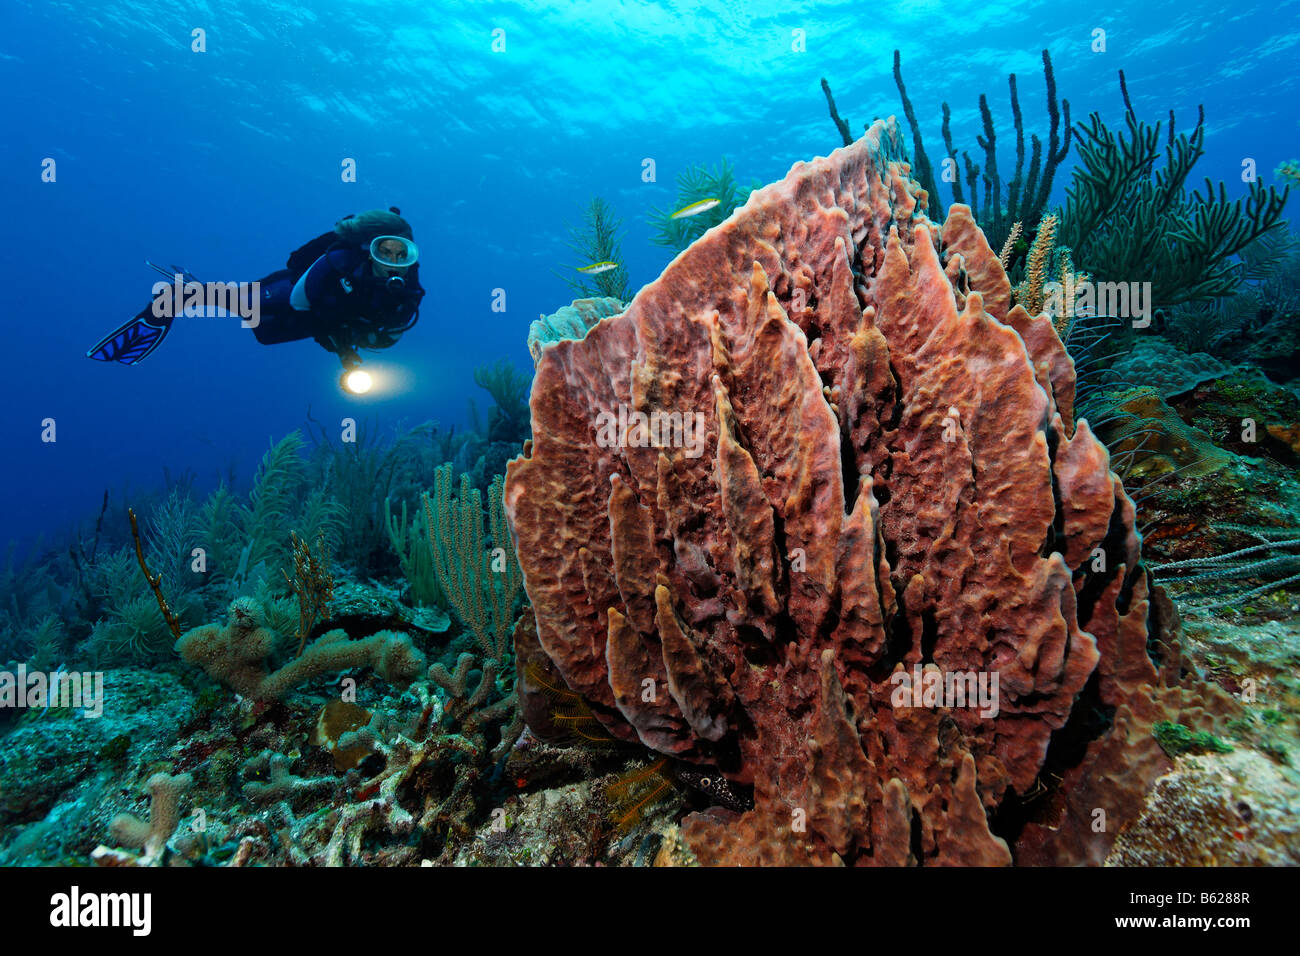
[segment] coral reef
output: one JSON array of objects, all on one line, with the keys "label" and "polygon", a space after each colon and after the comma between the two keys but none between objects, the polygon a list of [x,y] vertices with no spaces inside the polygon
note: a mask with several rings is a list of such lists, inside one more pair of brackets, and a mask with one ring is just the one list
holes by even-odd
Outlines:
[{"label": "coral reef", "polygon": [[645,866],[651,864],[660,848],[659,828],[668,826],[682,804],[680,797],[655,803],[646,810],[651,825],[631,833],[610,823],[619,811],[610,805],[611,776],[590,777],[573,783],[509,797],[503,805],[501,815],[482,826],[456,855],[455,865],[594,865]]},{"label": "coral reef", "polygon": [[299,609],[299,624],[296,632],[299,639],[296,655],[301,655],[308,638],[319,619],[327,613],[330,603],[333,599],[335,583],[329,567],[323,536],[317,538],[317,550],[314,555],[306,543],[291,533],[294,573],[291,578],[287,571],[282,571],[283,577],[296,599]]},{"label": "coral reef", "polygon": [[[396,590],[345,582],[336,585],[329,619],[317,627],[341,627],[354,635],[367,635],[383,630],[404,631],[418,641],[433,640],[435,635],[445,632],[450,628],[450,620],[442,608],[417,606],[412,607],[398,601]],[[283,628],[276,628],[283,633],[288,632]]]},{"label": "coral reef", "polygon": [[1229,366],[1207,354],[1182,352],[1156,335],[1145,335],[1109,357],[1111,367],[1094,374],[1084,411],[1111,453],[1113,466],[1134,498],[1144,540],[1144,554],[1158,579],[1188,608],[1248,607],[1260,611],[1287,604],[1286,587],[1295,585],[1299,565],[1294,541],[1300,533],[1300,488],[1294,468],[1300,461],[1293,439],[1300,430],[1300,407],[1293,392],[1269,380],[1249,364]]},{"label": "coral reef", "polygon": [[1158,336],[1144,336],[1133,343],[1132,347],[1115,357],[1103,376],[1103,382],[1129,388],[1141,386],[1155,390],[1163,400],[1192,389],[1202,382],[1212,380],[1227,373],[1230,367],[1209,354],[1198,352],[1190,353],[1183,351]]},{"label": "coral reef", "polygon": [[1216,756],[1181,757],[1170,772],[1158,779],[1141,818],[1121,834],[1106,863],[1110,866],[1193,866],[1300,865],[1300,828],[1297,824],[1299,775],[1276,766],[1257,752],[1245,751]]},{"label": "coral reef", "polygon": [[[22,722],[7,732],[0,753],[0,833],[31,845],[31,850],[41,862],[61,862],[63,843],[83,834],[89,843],[80,858],[102,840],[108,817],[87,821],[88,808],[101,800],[118,800],[124,757],[146,766],[159,760],[201,711],[195,694],[172,674],[126,668],[107,671],[104,682],[105,699],[113,702],[100,719],[84,719],[76,710],[50,711],[38,720]],[[15,856],[0,850],[0,859],[6,864],[16,863]],[[55,836],[39,836],[52,828],[58,831]]]},{"label": "coral reef", "polygon": [[1112,404],[1105,421],[1098,424],[1097,433],[1111,452],[1113,469],[1127,482],[1129,488],[1144,487],[1138,480],[1187,472],[1194,477],[1209,474],[1228,465],[1232,456],[1215,445],[1207,433],[1187,424],[1152,388],[1121,389],[1110,394]]},{"label": "coral reef", "polygon": [[1152,728],[1152,734],[1165,752],[1172,757],[1190,753],[1204,752],[1223,753],[1231,752],[1233,747],[1208,732],[1202,731],[1193,732],[1183,725],[1168,721],[1160,721]]},{"label": "coral reef", "polygon": [[384,504],[384,515],[390,541],[408,583],[411,601],[419,607],[445,609],[447,602],[434,569],[432,554],[428,541],[425,515],[422,508],[417,508],[413,519],[408,519],[408,509],[406,501],[401,502],[400,518],[393,514],[391,500],[386,498]]},{"label": "coral reef", "polygon": [[1235,293],[1205,302],[1191,302],[1176,307],[1159,316],[1162,333],[1188,351],[1207,351],[1236,363],[1253,365],[1278,383],[1300,383],[1300,242],[1294,234],[1273,228],[1240,250],[1236,273],[1241,282]]},{"label": "coral reef", "polygon": [[[1168,760],[1148,732],[1162,718],[1209,730],[1218,698],[1186,703],[1177,687],[1176,618],[1140,569],[1131,505],[1087,425],[1072,422],[1073,369],[1048,318],[1013,308],[1007,276],[965,206],[955,205],[942,231],[927,220],[893,120],[828,158],[799,165],[680,257],[619,316],[543,352],[532,392],[534,444],[507,472],[506,503],[536,621],[536,635],[515,635],[520,655],[535,641],[611,734],[754,786],[754,809],[740,813],[718,806],[686,818],[681,833],[700,862],[995,863],[1100,861]],[[898,678],[924,666],[947,674],[998,675],[998,708],[895,706]],[[597,418],[623,407],[664,423],[697,420],[705,454],[691,456],[680,427],[649,439],[630,424],[614,442],[597,441]],[[1091,810],[1104,807],[1110,822],[1100,833],[1092,825]],[[1114,707],[1112,722],[1097,726],[1086,715]],[[1029,813],[1024,796],[1047,789]]]},{"label": "coral reef", "polygon": [[[1137,120],[1121,73],[1126,129],[1091,120],[1073,127],[1044,50],[1049,131],[1027,137],[1014,73],[1005,129],[980,95],[978,149],[955,148],[948,102],[942,104],[942,156],[930,161],[896,50],[892,70],[907,121],[873,122],[856,142],[824,79],[821,86],[844,147],[766,187],[740,185],[729,161],[685,169],[650,218],[654,242],[682,253],[633,299],[613,205],[594,198],[566,238],[575,262],[561,277],[579,298],[529,327],[536,379],[504,359],[473,368],[468,428],[312,418],[201,492],[197,474],[164,470],[160,488],[106,490],[69,533],[11,549],[0,571],[0,673],[103,671],[90,707],[42,693],[12,706],[14,681],[0,682],[0,865],[121,866],[668,865],[1274,865],[1300,862],[1300,256],[1280,218],[1297,161],[1230,201],[1224,183],[1188,186],[1207,140],[1203,117],[1185,133]],[[1121,307],[1064,309],[1096,281],[1154,283],[1152,324],[1142,332]],[[1054,180],[1074,143],[1080,156],[1063,210],[1049,205]]]}]

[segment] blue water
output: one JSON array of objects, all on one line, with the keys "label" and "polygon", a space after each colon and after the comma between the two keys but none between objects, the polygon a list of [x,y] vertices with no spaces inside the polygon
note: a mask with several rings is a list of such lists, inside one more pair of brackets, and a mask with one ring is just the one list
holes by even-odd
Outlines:
[{"label": "blue water", "polygon": [[[624,251],[634,288],[654,279],[672,253],[649,242],[648,210],[672,204],[674,176],[688,164],[731,158],[741,179],[778,180],[795,161],[823,155],[839,143],[818,83],[825,75],[856,134],[872,117],[903,113],[890,71],[896,46],[932,158],[940,152],[940,101],[952,104],[954,141],[976,154],[979,92],[986,92],[999,127],[1004,175],[1015,161],[1005,76],[1017,72],[1027,131],[1047,134],[1040,49],[1051,50],[1058,86],[1077,122],[1096,109],[1113,125],[1123,117],[1115,71],[1124,68],[1137,112],[1154,121],[1176,108],[1180,129],[1192,128],[1198,102],[1206,106],[1207,154],[1195,171],[1241,192],[1241,161],[1252,157],[1266,183],[1280,161],[1300,156],[1296,63],[1300,42],[1300,2],[1222,6],[1178,0],[1101,12],[1091,3],[1025,2],[792,3],[542,3],[316,2],[22,3],[6,0],[0,11],[0,172],[8,227],[0,231],[4,286],[5,390],[0,536],[26,540],[96,514],[104,489],[147,488],[190,468],[204,491],[234,464],[243,483],[268,445],[312,416],[334,431],[345,415],[387,426],[428,420],[464,425],[467,396],[491,403],[472,381],[473,367],[505,356],[531,371],[525,339],[529,322],[573,298],[553,271],[571,263],[563,232],[594,194],[609,200],[627,223]],[[148,302],[154,276],[143,260],[183,264],[204,280],[252,280],[281,267],[288,253],[348,213],[389,205],[400,206],[420,243],[425,297],[419,323],[395,348],[366,359],[387,384],[365,399],[349,398],[337,388],[338,360],[310,341],[263,347],[234,320],[196,319],[179,324],[162,348],[137,368],[91,362],[84,350]],[[341,162],[356,159],[358,182],[341,182]],[[41,182],[42,160],[57,162],[57,182]],[[57,442],[40,441],[45,418],[57,422]],[[191,52],[194,28],[206,30],[206,52]],[[1089,48],[1096,28],[1106,30],[1106,53]],[[645,158],[655,159],[657,182],[641,181]],[[506,312],[492,312],[493,289],[505,289]],[[493,52],[493,30],[504,30],[505,51]]]}]

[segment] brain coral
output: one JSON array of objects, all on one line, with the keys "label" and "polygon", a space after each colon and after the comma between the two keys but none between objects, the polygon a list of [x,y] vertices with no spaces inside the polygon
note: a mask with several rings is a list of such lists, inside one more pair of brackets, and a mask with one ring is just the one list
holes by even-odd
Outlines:
[{"label": "brain coral", "polygon": [[[796,166],[684,252],[619,315],[542,350],[531,397],[534,443],[509,469],[505,500],[537,626],[515,631],[520,660],[545,660],[612,734],[754,787],[754,808],[744,814],[716,807],[686,818],[682,834],[702,863],[1010,863],[1102,861],[1120,824],[1136,818],[1147,786],[1170,765],[1146,732],[1161,713],[1195,726],[1206,719],[1162,683],[1147,644],[1166,654],[1166,674],[1179,666],[1149,601],[1130,502],[1085,422],[1072,424],[1073,366],[1047,318],[1012,307],[1008,280],[966,207],[955,206],[942,228],[929,221],[892,118],[832,156]],[[996,688],[996,706],[970,706],[954,696],[899,698],[900,680],[921,675],[923,686]],[[525,711],[536,684],[520,675]]]}]

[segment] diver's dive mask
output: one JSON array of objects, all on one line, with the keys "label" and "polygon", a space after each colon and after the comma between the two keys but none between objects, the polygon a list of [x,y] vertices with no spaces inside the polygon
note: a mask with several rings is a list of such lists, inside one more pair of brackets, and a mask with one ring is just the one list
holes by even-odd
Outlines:
[{"label": "diver's dive mask", "polygon": [[[371,242],[369,248],[370,258],[381,273],[387,275],[385,285],[389,291],[398,292],[405,288],[404,276],[407,270],[418,261],[418,248],[411,240],[397,236],[386,235],[375,237]],[[392,274],[395,270],[399,274]]]}]

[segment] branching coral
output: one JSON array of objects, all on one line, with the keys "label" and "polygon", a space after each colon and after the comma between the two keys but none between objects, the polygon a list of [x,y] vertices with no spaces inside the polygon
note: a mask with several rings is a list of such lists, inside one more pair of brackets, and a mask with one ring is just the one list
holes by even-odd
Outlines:
[{"label": "branching coral", "polygon": [[[0,657],[24,653],[31,648],[31,635],[43,619],[57,614],[59,609],[57,599],[59,589],[46,563],[37,557],[38,548],[33,548],[20,563],[16,560],[17,542],[11,540],[4,564],[0,571]],[[92,604],[88,576],[80,571],[82,566],[77,563],[78,548],[70,549],[74,567],[78,569],[79,583],[86,592],[86,605]]]},{"label": "branching coral", "polygon": [[[568,226],[568,239],[565,244],[580,260],[573,268],[577,278],[566,272],[559,277],[580,297],[611,297],[626,299],[630,297],[629,279],[621,251],[622,219],[615,214],[612,206],[602,198],[594,197],[586,208],[581,224]],[[614,262],[616,268],[584,273],[579,270],[601,265]]]},{"label": "branching coral", "polygon": [[489,392],[494,401],[494,406],[490,411],[488,425],[488,440],[520,443],[528,437],[529,431],[527,397],[530,379],[516,368],[508,359],[502,358],[492,365],[479,366],[474,371],[474,383]]},{"label": "branching coral", "polygon": [[236,519],[251,550],[245,560],[248,569],[265,562],[270,569],[288,561],[289,555],[286,544],[294,527],[292,520],[297,493],[305,468],[301,455],[302,437],[295,430],[273,445],[264,456],[247,503],[235,506]]},{"label": "branching coral", "polygon": [[1261,305],[1259,294],[1254,288],[1245,287],[1236,292],[1205,301],[1188,302],[1172,307],[1164,317],[1163,329],[1165,337],[1190,353],[1225,354],[1227,344],[1247,330],[1258,317]]},{"label": "branching coral", "polygon": [[316,622],[326,614],[334,591],[334,580],[330,571],[323,535],[317,538],[317,550],[314,555],[305,541],[291,534],[294,573],[291,578],[287,571],[282,571],[284,579],[297,600],[299,611],[297,634],[299,641],[296,653],[300,657]]},{"label": "branching coral", "polygon": [[[890,120],[830,157],[799,165],[680,257],[618,317],[544,351],[533,386],[533,448],[509,467],[505,497],[537,629],[515,631],[521,660],[537,646],[611,734],[754,787],[754,808],[741,813],[718,806],[686,818],[681,833],[702,862],[984,863],[1099,862],[1167,760],[1145,728],[1164,718],[1204,730],[1209,717],[1170,689],[1180,670],[1171,613],[1140,567],[1132,507],[1086,423],[1073,424],[1073,368],[1048,318],[1013,307],[1007,275],[965,206],[956,205],[942,229],[928,221],[907,168],[898,127]],[[597,420],[622,408],[646,416],[692,417],[706,440],[702,455],[670,436],[647,441],[630,425],[611,441],[597,433]],[[961,699],[899,701],[898,688],[915,672],[924,682],[998,678],[998,706],[982,711]],[[1019,802],[1046,779],[1058,779],[1032,822]],[[1101,834],[1090,825],[1097,806],[1112,822]]]},{"label": "branching coral", "polygon": [[[200,582],[201,578],[191,570],[192,551],[199,536],[196,507],[187,490],[173,488],[163,502],[155,508],[149,518],[149,536],[148,563],[168,585],[168,589],[177,599],[182,591],[190,590]],[[138,536],[138,531],[133,531],[133,536]]]},{"label": "branching coral", "polygon": [[[384,441],[372,423],[361,422],[349,440],[337,441],[323,425],[313,431],[316,447],[311,460],[311,485],[328,488],[330,500],[336,508],[335,541],[327,531],[327,545],[336,546],[337,560],[364,573],[375,573],[386,563],[388,539],[383,504],[387,497],[402,498],[401,492],[418,488],[418,476],[433,462],[443,459],[436,454],[436,428],[430,423],[399,430],[394,440]],[[310,530],[310,522],[300,519],[291,526],[305,534]]]},{"label": "branching coral", "polygon": [[1234,257],[1267,232],[1282,226],[1281,215],[1288,193],[1253,181],[1245,198],[1229,200],[1224,183],[1205,182],[1205,190],[1188,193],[1185,184],[1204,150],[1203,108],[1192,135],[1175,134],[1172,110],[1161,165],[1160,122],[1153,127],[1135,117],[1121,70],[1120,81],[1126,107],[1127,134],[1111,130],[1095,112],[1079,130],[1079,163],[1067,192],[1061,236],[1082,269],[1102,281],[1151,282],[1151,306],[1164,307],[1231,294],[1242,280]]},{"label": "branching coral", "polygon": [[[1273,228],[1241,249],[1236,274],[1241,282],[1236,292],[1207,301],[1187,302],[1169,309],[1162,317],[1164,335],[1189,352],[1205,352],[1236,360],[1252,361],[1266,369],[1275,367],[1282,377],[1296,368],[1294,357],[1297,338],[1300,334],[1300,243],[1292,232]],[[1249,343],[1252,350],[1243,355],[1242,343]],[[1280,361],[1266,361],[1272,351]]]},{"label": "branching coral", "polygon": [[146,565],[139,534],[135,513],[132,509],[129,514],[133,538],[135,543],[136,556],[145,579],[153,593],[161,613],[172,633],[177,638],[181,637],[179,623],[171,611],[160,588],[161,574],[152,575]]},{"label": "branching coral", "polygon": [[[452,497],[454,473],[450,464],[436,468],[433,494],[423,498],[431,554],[440,585],[460,620],[471,631],[479,647],[479,653],[462,652],[452,673],[439,663],[432,666],[428,674],[450,697],[448,713],[481,754],[488,750],[488,731],[499,731],[501,737],[491,755],[495,760],[513,743],[523,725],[517,710],[517,694],[509,687],[513,658],[510,640],[522,578],[502,509],[502,479],[498,475],[489,487],[487,515],[490,540],[484,537],[484,510],[480,494],[462,474],[457,497]],[[476,688],[469,690],[470,672],[475,669],[481,672]]]},{"label": "branching coral", "polygon": [[[1032,315],[1047,309],[1051,316],[1058,335],[1069,348],[1072,332],[1085,326],[1097,327],[1093,310],[1077,308],[1078,288],[1090,279],[1087,275],[1075,272],[1070,249],[1056,244],[1059,216],[1051,212],[1041,219],[1024,264],[1023,280],[1013,287],[1013,301]],[[1019,237],[1021,224],[1016,222],[998,260],[1005,270],[1010,259],[1012,243]],[[1070,350],[1071,357],[1085,358]]]},{"label": "branching coral", "polygon": [[38,670],[49,670],[63,663],[61,659],[64,636],[64,625],[59,617],[52,615],[48,615],[37,623],[29,632],[30,660],[31,666]]},{"label": "branching coral", "polygon": [[1024,306],[1030,314],[1036,314],[1044,309],[1044,284],[1050,280],[1049,271],[1058,220],[1055,215],[1049,214],[1040,221],[1034,242],[1029,251],[1026,267],[1026,277],[1024,283],[1015,289],[1016,301]]},{"label": "branching coral", "polygon": [[[1280,590],[1300,581],[1300,528],[1256,527],[1222,522],[1213,526],[1221,532],[1240,536],[1255,543],[1218,554],[1162,564],[1153,567],[1159,578],[1182,590],[1194,586],[1221,585],[1219,596],[1197,603],[1201,610],[1214,609],[1239,604],[1259,595]],[[1265,583],[1253,587],[1245,582],[1263,578]]]},{"label": "branching coral", "polygon": [[[702,164],[689,167],[677,176],[675,208],[667,210],[652,209],[650,224],[655,233],[651,241],[680,251],[709,229],[725,220],[735,209],[744,203],[750,194],[759,184],[755,181],[746,188],[737,182],[731,162],[725,156],[717,167],[710,169]],[[677,215],[689,205],[715,199],[718,205],[690,217]]]},{"label": "branching coral", "polygon": [[461,621],[472,631],[486,659],[502,662],[507,654],[514,607],[520,585],[520,573],[501,509],[502,482],[499,475],[489,489],[487,516],[490,536],[484,536],[484,512],[481,495],[462,474],[457,495],[453,498],[454,473],[450,464],[436,468],[433,494],[424,496],[424,505],[429,545],[438,579]]},{"label": "branching coral", "polygon": [[400,518],[393,514],[390,500],[385,498],[384,515],[390,541],[409,585],[411,599],[416,605],[443,609],[447,607],[446,597],[439,583],[430,547],[425,512],[423,508],[416,509],[414,516],[408,520],[407,502],[402,502]]},{"label": "branching coral", "polygon": [[118,846],[142,850],[140,856],[134,857],[101,845],[91,858],[100,866],[137,865],[161,865],[169,841],[180,823],[180,800],[193,784],[193,778],[188,774],[173,775],[165,773],[156,773],[149,778],[147,785],[151,798],[149,818],[146,822],[131,814],[120,814],[113,818],[109,827],[112,838]]},{"label": "branching coral", "polygon": [[1023,224],[1017,220],[1012,226],[999,255],[999,262],[1004,270],[1008,269],[1017,244],[1022,234]]},{"label": "branching coral", "polygon": [[[1046,207],[1057,168],[1070,152],[1072,130],[1068,100],[1057,101],[1054,72],[1048,50],[1041,51],[1050,124],[1046,148],[1038,136],[1031,133],[1031,159],[1027,178],[1024,170],[1025,152],[1024,129],[1015,73],[1008,76],[1010,101],[1016,138],[1016,167],[1003,205],[1003,183],[997,169],[997,146],[996,129],[986,95],[980,94],[979,103],[983,134],[976,139],[984,155],[983,169],[973,162],[965,149],[960,154],[963,169],[958,168],[958,150],[954,148],[950,127],[951,112],[948,103],[942,103],[942,134],[945,150],[943,181],[950,184],[953,202],[960,204],[967,202],[961,183],[965,178],[972,214],[995,249],[1002,246],[1016,221],[1033,232]],[[912,134],[915,177],[925,192],[928,214],[937,221],[943,217],[944,206],[924,144],[917,117],[902,76],[900,51],[894,50],[893,74]],[[846,146],[851,142],[848,123],[839,117],[827,80],[821,81],[833,118]],[[983,185],[982,204],[979,187]]]},{"label": "branching coral", "polygon": [[389,683],[404,688],[424,672],[425,660],[406,635],[385,631],[354,641],[343,630],[332,630],[313,641],[299,656],[272,673],[265,662],[275,648],[275,635],[265,627],[264,609],[250,597],[231,602],[227,626],[208,624],[186,632],[175,646],[184,661],[200,666],[213,678],[247,699],[276,701],[299,685],[324,674],[348,668],[368,666]]}]

